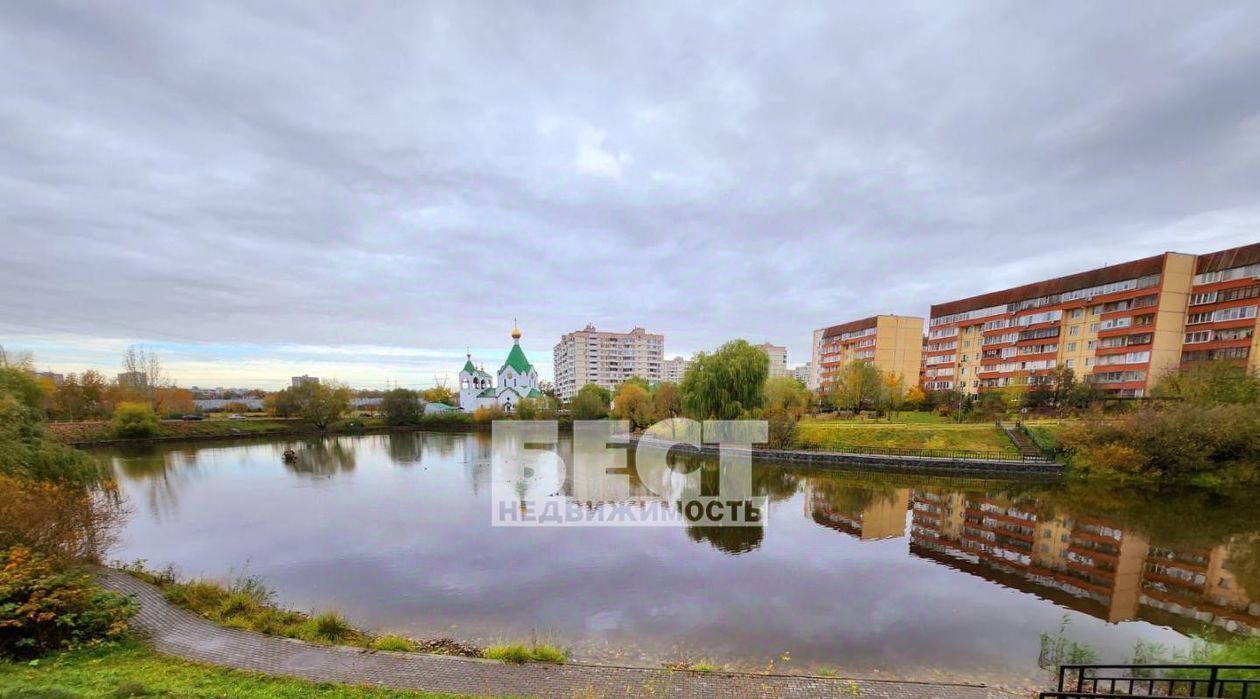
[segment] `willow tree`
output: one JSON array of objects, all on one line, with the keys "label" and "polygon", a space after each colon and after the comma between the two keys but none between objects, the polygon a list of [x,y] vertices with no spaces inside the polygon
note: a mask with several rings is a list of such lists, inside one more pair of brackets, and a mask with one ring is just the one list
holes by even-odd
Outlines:
[{"label": "willow tree", "polygon": [[684,377],[681,387],[683,408],[690,417],[697,419],[738,419],[748,412],[762,408],[765,402],[765,384],[769,369],[769,359],[765,352],[740,338],[722,345],[714,354],[698,353]]}]

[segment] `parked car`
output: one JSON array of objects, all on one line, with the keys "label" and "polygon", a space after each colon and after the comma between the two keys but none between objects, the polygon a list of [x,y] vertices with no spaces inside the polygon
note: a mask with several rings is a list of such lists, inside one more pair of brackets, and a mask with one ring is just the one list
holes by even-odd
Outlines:
[{"label": "parked car", "polygon": [[243,420],[248,419],[244,416],[239,414],[232,414],[228,416],[228,420]]},{"label": "parked car", "polygon": [[196,414],[186,414],[181,417],[182,420],[187,421],[201,421],[205,419],[204,415]]}]

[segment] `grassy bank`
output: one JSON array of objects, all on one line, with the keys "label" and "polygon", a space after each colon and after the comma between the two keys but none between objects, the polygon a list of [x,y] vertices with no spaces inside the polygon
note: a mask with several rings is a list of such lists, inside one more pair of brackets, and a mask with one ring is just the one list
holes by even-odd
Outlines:
[{"label": "grassy bank", "polygon": [[826,419],[803,419],[798,428],[797,443],[806,448],[842,450],[846,447],[897,449],[926,449],[965,450],[1019,454],[1014,446],[1001,430],[991,424],[961,424],[923,420],[886,422],[882,421]]},{"label": "grassy bank", "polygon": [[[397,429],[408,429],[442,431],[465,431],[488,429],[489,425],[475,424],[464,414],[426,416],[419,424],[391,428],[380,418],[354,418],[331,425],[323,431],[298,418],[252,418],[240,420],[230,420],[221,418],[196,421],[169,420],[161,422],[158,433],[155,437],[139,439],[120,439],[113,433],[109,422],[99,421],[48,424],[48,431],[51,437],[62,443],[77,446],[88,446],[97,444],[158,441],[209,440],[256,436],[355,434],[365,430],[375,432]],[[348,422],[358,423],[352,427]]]},{"label": "grassy bank", "polygon": [[377,650],[477,657],[514,662],[531,661],[561,663],[567,661],[567,652],[558,646],[536,642],[481,648],[450,639],[417,640],[394,634],[376,636],[354,628],[348,620],[332,610],[309,614],[280,607],[274,600],[275,595],[260,578],[242,575],[229,583],[203,579],[180,581],[172,569],[154,571],[137,562],[125,568],[127,572],[160,588],[169,601],[226,627],[250,630],[268,635],[295,639],[318,644],[347,645]]},{"label": "grassy bank", "polygon": [[[194,439],[212,437],[244,436],[287,433],[297,431],[314,430],[301,420],[273,418],[252,418],[244,420],[161,421],[157,439]],[[88,421],[68,423],[52,423],[48,425],[48,433],[60,442],[68,444],[85,444],[116,440],[116,436],[111,431],[110,421]]]},{"label": "grassy bank", "polygon": [[186,698],[283,699],[387,699],[455,699],[455,695],[447,695],[327,684],[279,678],[191,663],[159,654],[131,638],[113,644],[52,655],[34,663],[0,663],[0,699],[119,699],[125,697],[161,696]]}]

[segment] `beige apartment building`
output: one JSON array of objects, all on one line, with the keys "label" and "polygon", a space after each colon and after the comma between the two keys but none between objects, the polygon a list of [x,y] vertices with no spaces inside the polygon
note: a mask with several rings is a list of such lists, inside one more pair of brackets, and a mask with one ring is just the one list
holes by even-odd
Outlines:
[{"label": "beige apartment building", "polygon": [[812,389],[816,388],[813,377],[812,367],[812,363],[808,362],[790,370],[789,374],[803,385],[808,388]]},{"label": "beige apartment building", "polygon": [[691,360],[680,356],[665,360],[661,363],[661,382],[681,383],[685,375],[691,364]]},{"label": "beige apartment building", "polygon": [[554,349],[555,390],[562,400],[570,400],[584,384],[593,383],[612,391],[632,376],[638,376],[652,383],[662,381],[664,335],[649,332],[639,326],[626,333],[599,331],[589,323],[584,329],[564,335]]},{"label": "beige apartment building", "polygon": [[880,315],[816,330],[813,335],[811,366],[814,387],[825,390],[834,381],[844,366],[854,361],[867,361],[873,363],[881,372],[891,372],[903,377],[908,385],[916,384],[919,376],[923,346],[924,318],[895,315]]},{"label": "beige apartment building", "polygon": [[764,351],[769,356],[769,378],[778,378],[788,376],[787,361],[786,357],[787,353],[786,347],[777,345],[767,342],[762,344],[756,345],[756,347]]}]

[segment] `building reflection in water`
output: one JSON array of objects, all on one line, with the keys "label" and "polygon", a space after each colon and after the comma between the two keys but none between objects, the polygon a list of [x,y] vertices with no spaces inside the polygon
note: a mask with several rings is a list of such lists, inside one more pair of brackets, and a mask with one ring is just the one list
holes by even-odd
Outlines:
[{"label": "building reflection in water", "polygon": [[842,485],[825,479],[805,485],[806,515],[820,525],[863,540],[898,538],[905,535],[907,505],[910,510],[910,554],[1013,588],[1029,592],[1110,622],[1141,620],[1191,631],[1206,623],[1234,633],[1260,633],[1260,602],[1253,601],[1230,563],[1231,550],[1255,548],[1255,537],[1243,537],[1210,547],[1162,546],[1107,519],[1087,516],[1074,517],[1059,514],[1036,498],[1016,499],[984,494],[896,488],[878,490]]},{"label": "building reflection in water", "polygon": [[810,481],[806,480],[804,501],[807,515],[820,525],[851,535],[863,540],[875,540],[904,537],[905,533],[906,519],[910,490],[906,488],[897,488],[881,491],[837,484],[833,481]]}]

